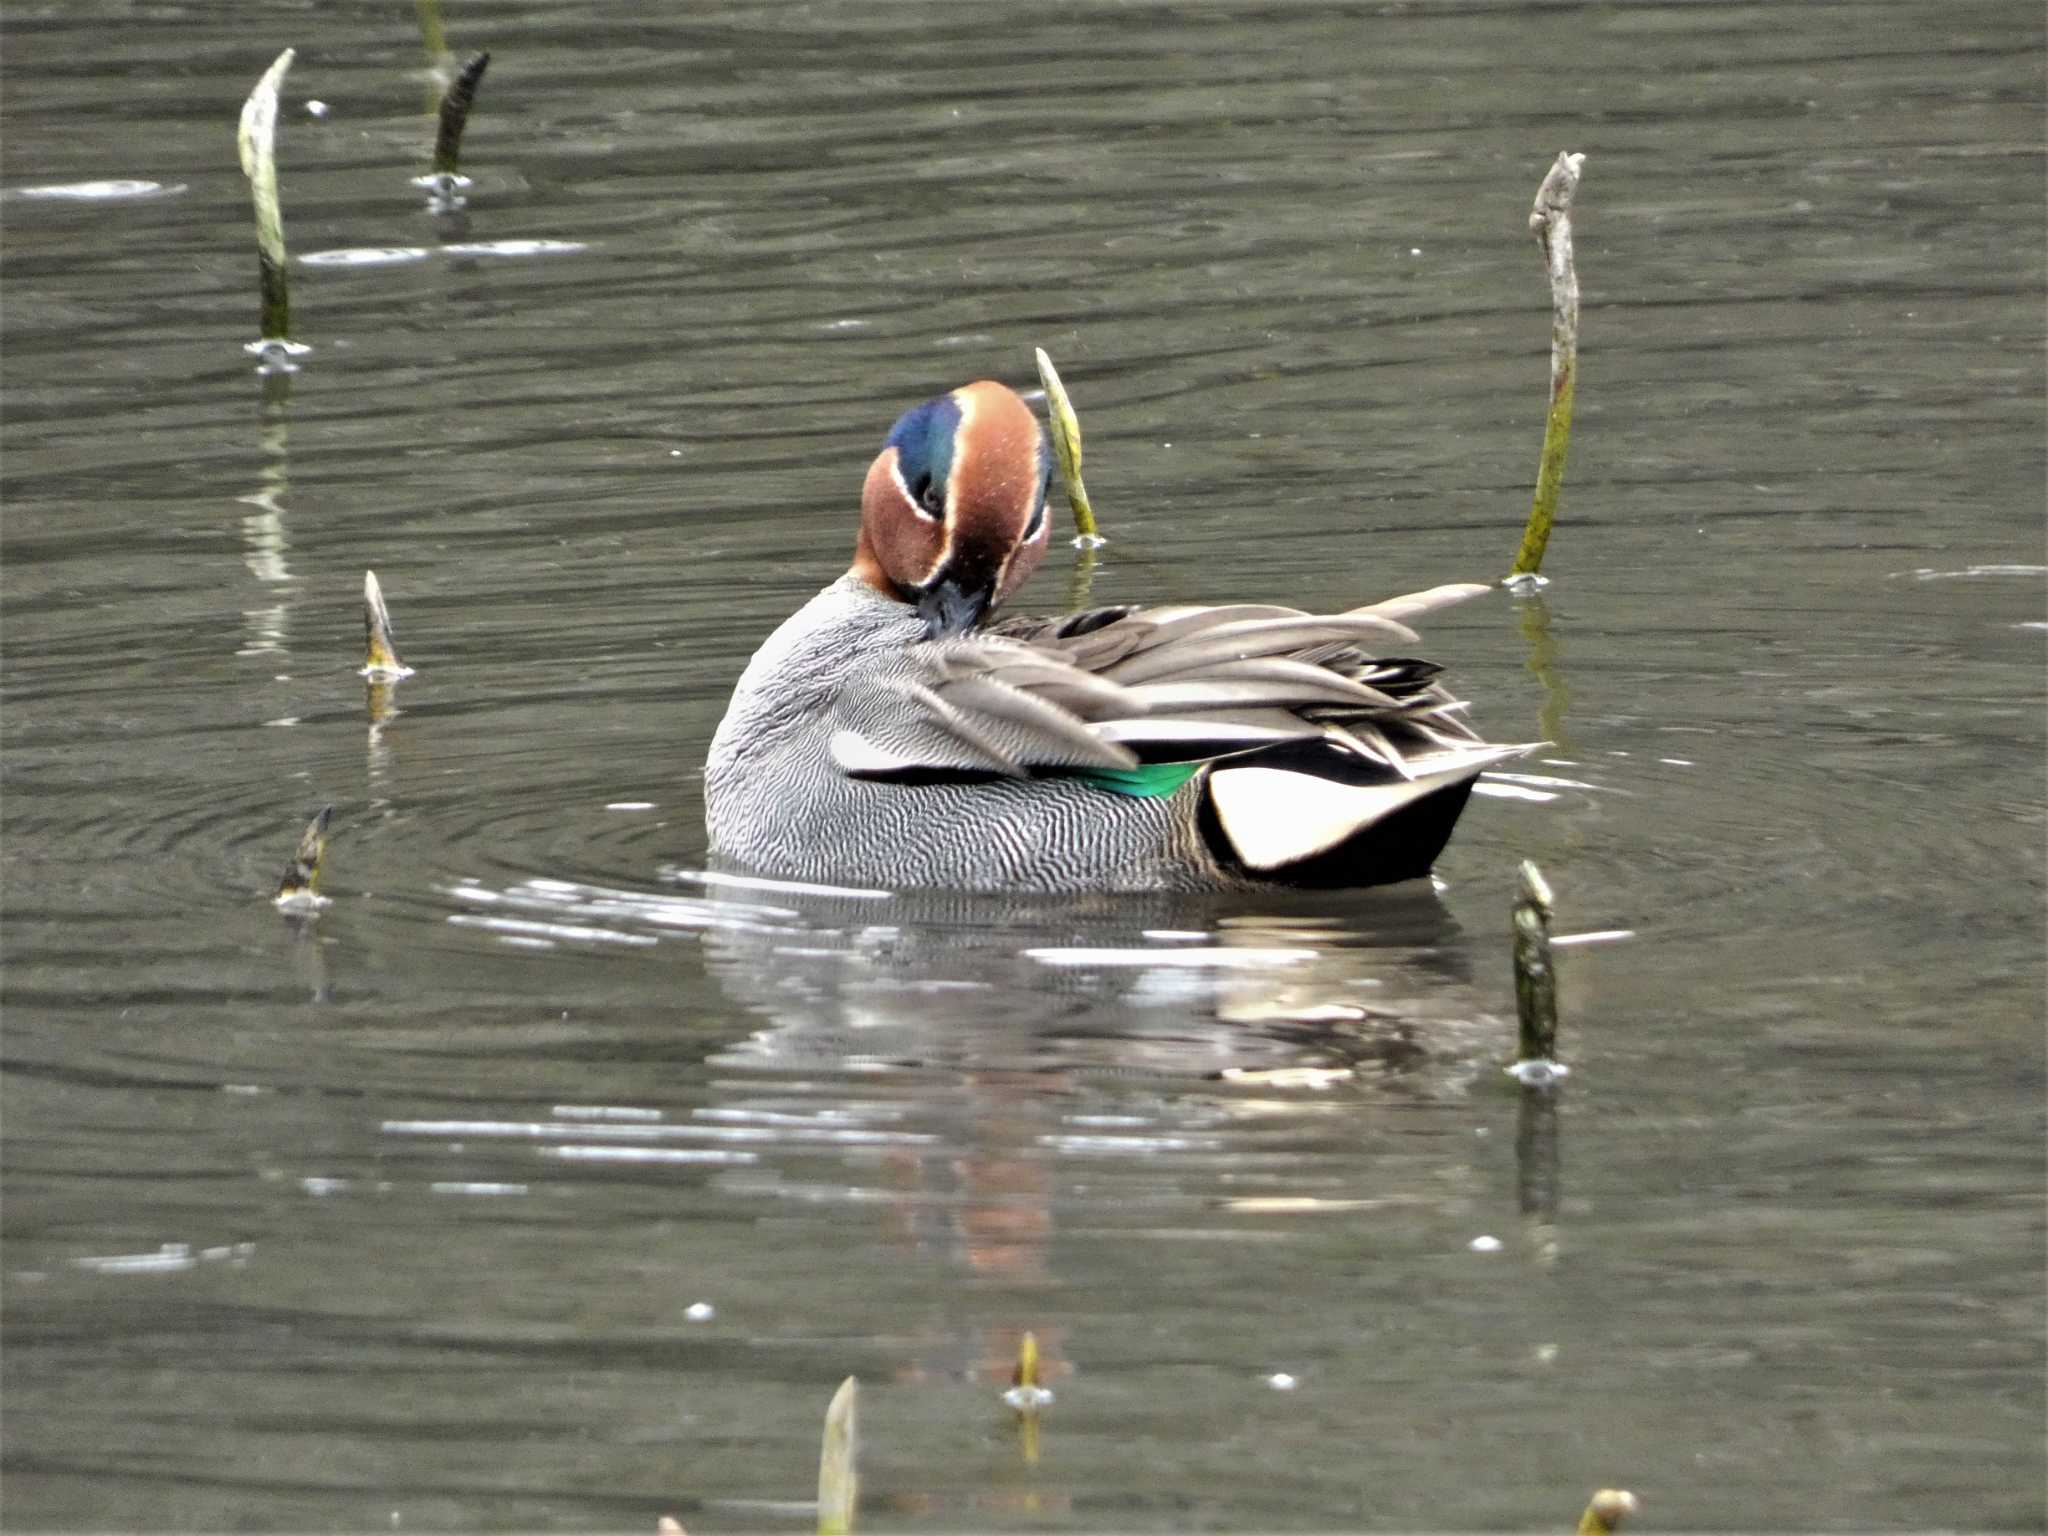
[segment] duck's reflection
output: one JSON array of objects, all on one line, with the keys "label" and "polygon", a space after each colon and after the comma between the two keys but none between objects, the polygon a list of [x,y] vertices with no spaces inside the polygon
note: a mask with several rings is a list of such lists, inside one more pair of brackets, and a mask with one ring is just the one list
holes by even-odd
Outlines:
[{"label": "duck's reflection", "polygon": [[1020,898],[953,895],[815,897],[778,890],[748,892],[798,920],[707,927],[708,970],[738,1004],[769,1022],[722,1059],[763,1070],[813,1067],[859,1073],[954,1070],[979,1100],[1041,1100],[1081,1081],[1156,1081],[1159,1086],[1295,1068],[1351,1073],[1400,1092],[1429,1097],[1461,1087],[1494,1024],[1471,993],[1457,924],[1432,890],[1420,885],[1355,893],[1243,897]]},{"label": "duck's reflection", "polygon": [[[1260,1192],[1306,1173],[1304,1204],[1328,1193],[1327,1168],[1308,1154],[1271,1152],[1288,1128],[1371,1103],[1410,1105],[1465,1096],[1476,1073],[1497,1071],[1506,1029],[1469,986],[1459,926],[1429,886],[1310,896],[1063,899],[825,896],[713,884],[710,889],[801,914],[801,919],[709,926],[704,939],[711,975],[764,1026],[713,1059],[725,1072],[728,1110],[783,1109],[797,1083],[815,1113],[817,1090],[835,1079],[847,1090],[834,1109],[851,1120],[880,1114],[932,1137],[888,1150],[875,1177],[885,1231],[907,1251],[999,1288],[1005,1315],[938,1336],[898,1368],[901,1379],[983,1380],[994,1395],[1007,1385],[1023,1329],[1036,1332],[1048,1386],[1071,1372],[1060,1313],[1056,1238],[1063,1203],[1101,1210],[1079,1170],[1166,1153],[1241,1163]],[[1195,1225],[1227,1207],[1202,1194],[1168,1196]]]},{"label": "duck's reflection", "polygon": [[[1220,1306],[1275,1260],[1349,1231],[1373,1246],[1431,1243],[1487,1197],[1485,1083],[1499,1084],[1513,1029],[1466,974],[1470,943],[1434,891],[1422,886],[1342,893],[1042,899],[834,892],[721,874],[677,871],[658,893],[535,878],[503,891],[464,881],[451,920],[526,943],[627,942],[644,954],[680,935],[695,940],[710,978],[758,1027],[720,1034],[679,1090],[689,1107],[626,1106],[577,1156],[717,1164],[711,1188],[755,1211],[777,1203],[825,1212],[804,1241],[761,1251],[761,1263],[843,1252],[846,1276],[901,1273],[885,1298],[835,1292],[834,1310],[901,1383],[976,1384],[997,1416],[1025,1331],[1036,1335],[1041,1380],[1056,1393],[1134,1310],[1184,1305],[1186,1285],[1213,1285]],[[1059,1409],[1046,1414],[1044,1464],[1032,1465],[1021,1433],[966,1487],[880,1497],[934,1500],[949,1509],[1059,1508]],[[1166,1254],[1213,1253],[1161,1283]],[[1326,1300],[1350,1295],[1341,1276],[1317,1280]]]}]

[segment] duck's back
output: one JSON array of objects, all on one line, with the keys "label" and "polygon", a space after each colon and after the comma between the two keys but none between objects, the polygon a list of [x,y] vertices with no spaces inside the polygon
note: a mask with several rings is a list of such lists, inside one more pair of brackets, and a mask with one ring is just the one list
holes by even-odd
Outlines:
[{"label": "duck's back", "polygon": [[1168,796],[1132,796],[1069,777],[945,779],[897,783],[850,776],[834,756],[840,701],[852,690],[891,679],[926,631],[917,613],[849,575],[827,587],[769,637],[743,672],[710,749],[706,767],[706,815],[713,855],[765,875],[845,885],[1033,890],[1202,888],[1226,878],[1209,854],[1192,812],[1198,787],[1192,782]]}]

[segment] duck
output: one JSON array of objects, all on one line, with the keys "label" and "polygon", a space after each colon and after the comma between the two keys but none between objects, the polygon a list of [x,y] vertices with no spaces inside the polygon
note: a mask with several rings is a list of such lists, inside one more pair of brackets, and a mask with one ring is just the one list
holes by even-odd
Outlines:
[{"label": "duck", "polygon": [[984,378],[912,407],[897,419],[865,474],[852,565],[772,632],[743,669],[708,751],[703,781],[706,828],[713,861],[757,876],[842,887],[1037,892],[1199,891],[1276,885],[1330,888],[1388,884],[1428,876],[1485,768],[1530,748],[1483,741],[1433,663],[1416,658],[1411,620],[1491,589],[1475,582],[1444,585],[1328,615],[1268,604],[1113,606],[1045,617],[1001,617],[1049,549],[1051,453],[1035,411],[1007,385]]}]

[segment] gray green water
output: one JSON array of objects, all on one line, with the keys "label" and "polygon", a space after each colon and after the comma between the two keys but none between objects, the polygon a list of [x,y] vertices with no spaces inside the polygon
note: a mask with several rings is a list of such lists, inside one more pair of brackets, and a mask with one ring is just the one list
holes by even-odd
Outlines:
[{"label": "gray green water", "polygon": [[[1648,1529],[2034,1527],[2044,1524],[2043,16],[2035,4],[452,5],[450,41],[495,52],[466,148],[470,211],[434,220],[409,185],[432,141],[412,6],[173,7],[11,4],[0,26],[0,604],[5,972],[0,1095],[5,1521],[20,1528],[579,1528],[804,1529],[822,1407],[843,1374],[862,1377],[867,1529],[1559,1529],[1596,1485],[1632,1486]],[[1554,743],[1471,809],[1431,891],[1143,904],[792,898],[703,888],[698,765],[728,688],[756,640],[845,564],[860,473],[900,408],[974,376],[1029,383],[1034,344],[1057,356],[1089,430],[1089,481],[1110,532],[1094,598],[1267,599],[1320,608],[1505,569],[1520,528],[1542,420],[1547,300],[1522,217],[1556,150],[1588,152],[1579,231],[1588,330],[1565,511],[1540,602],[1497,596],[1442,617],[1425,636],[1490,735]],[[1552,875],[1565,931],[1631,930],[1564,957],[1568,1089],[1553,1125],[1524,1125],[1495,1068],[1512,1035],[1505,918],[1520,857]],[[250,372],[256,262],[231,132],[243,93],[282,45],[297,45],[280,146],[305,370],[268,388]],[[383,578],[415,676],[380,730],[365,726],[357,594],[365,567]],[[328,912],[295,928],[266,899],[304,817],[334,802]],[[997,1401],[1020,1330],[1040,1336],[1057,1395],[1031,1470]],[[1326,1088],[1245,1085],[1226,1071],[1348,1069]],[[157,195],[46,195],[125,178]],[[1069,566],[1056,552],[1035,597],[1056,606]]]}]

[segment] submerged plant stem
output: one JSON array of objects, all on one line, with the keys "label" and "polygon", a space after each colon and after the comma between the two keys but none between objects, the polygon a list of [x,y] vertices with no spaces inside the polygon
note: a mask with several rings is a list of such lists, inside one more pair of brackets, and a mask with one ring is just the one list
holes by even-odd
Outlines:
[{"label": "submerged plant stem", "polygon": [[1522,1215],[1546,1227],[1556,1222],[1561,1199],[1561,1151],[1559,1125],[1559,1095],[1554,1084],[1525,1084],[1520,1088],[1515,1142],[1518,1206]]},{"label": "submerged plant stem", "polygon": [[1092,593],[1092,584],[1098,560],[1097,544],[1082,544],[1070,573],[1063,611],[1071,613],[1080,611],[1088,606]]},{"label": "submerged plant stem", "polygon": [[1560,645],[1552,629],[1550,611],[1540,591],[1522,595],[1516,604],[1519,629],[1527,647],[1526,669],[1540,682],[1544,694],[1538,711],[1542,739],[1568,752],[1571,745],[1564,720],[1572,697],[1560,660]]},{"label": "submerged plant stem", "polygon": [[1539,187],[1528,224],[1543,251],[1552,294],[1552,343],[1549,406],[1532,509],[1511,573],[1512,577],[1538,577],[1559,502],[1572,419],[1580,306],[1570,219],[1571,203],[1580,179],[1584,154],[1560,153]]}]

